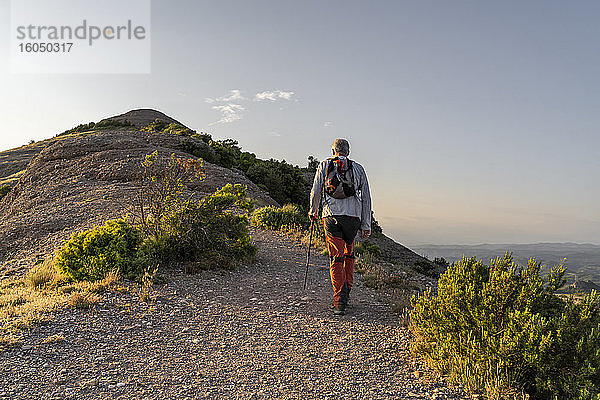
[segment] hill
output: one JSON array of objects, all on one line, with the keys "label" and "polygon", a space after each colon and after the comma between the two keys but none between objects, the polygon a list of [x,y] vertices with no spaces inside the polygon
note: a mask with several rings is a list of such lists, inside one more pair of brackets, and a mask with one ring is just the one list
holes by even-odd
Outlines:
[{"label": "hill", "polygon": [[[215,150],[196,137],[158,132],[148,132],[138,129],[158,119],[167,123],[182,124],[158,110],[140,109],[103,119],[96,127],[83,125],[77,131],[64,133],[52,138],[0,153],[0,185],[7,184],[12,187],[8,195],[0,200],[0,277],[21,274],[29,267],[49,254],[74,233],[123,215],[132,210],[137,189],[136,180],[144,156],[156,150],[162,156],[168,156],[172,153],[185,158],[197,158],[189,152],[212,155]],[[257,206],[279,205],[266,191],[264,186],[260,187],[241,171],[234,168],[227,168],[205,161],[206,179],[197,187],[189,187],[190,195],[200,197],[228,183],[240,183],[248,186],[249,196],[254,199]],[[380,245],[387,259],[409,268],[414,265],[428,261],[384,235],[372,239]],[[134,126],[111,126],[110,121],[126,122]],[[261,175],[260,169],[254,175]]]},{"label": "hill", "polygon": [[[0,276],[7,276],[23,272],[36,261],[50,253],[73,233],[121,216],[131,210],[137,188],[136,181],[144,156],[156,150],[162,156],[168,157],[173,153],[182,158],[196,158],[185,151],[190,142],[197,148],[208,147],[201,140],[176,135],[146,132],[117,128],[64,135],[14,149],[0,152],[0,184],[10,184],[12,188],[8,194],[0,200]],[[248,186],[248,192],[258,205],[278,205],[271,197],[240,172],[205,162],[206,178],[198,187],[189,188],[194,195],[201,196],[210,193],[227,183],[240,183]],[[117,116],[135,115],[135,123],[144,123],[162,117],[163,113],[141,110],[140,114],[135,111]]]}]

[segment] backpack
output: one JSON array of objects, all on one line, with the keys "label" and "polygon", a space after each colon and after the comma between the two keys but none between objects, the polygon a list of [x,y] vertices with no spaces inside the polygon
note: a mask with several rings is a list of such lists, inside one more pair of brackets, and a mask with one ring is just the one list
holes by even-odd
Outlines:
[{"label": "backpack", "polygon": [[353,162],[348,158],[333,157],[335,158],[331,158],[327,168],[324,186],[324,191],[330,196],[336,199],[342,199],[356,195],[356,189],[354,183]]}]

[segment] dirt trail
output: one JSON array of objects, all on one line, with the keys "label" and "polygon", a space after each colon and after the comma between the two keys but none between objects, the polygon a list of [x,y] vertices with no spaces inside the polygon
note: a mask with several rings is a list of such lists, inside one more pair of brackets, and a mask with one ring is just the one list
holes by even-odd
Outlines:
[{"label": "dirt trail", "polygon": [[[309,276],[308,291],[303,291],[305,249],[279,233],[256,231],[253,240],[260,248],[256,262],[229,272],[205,272],[195,275],[171,274],[169,283],[155,286],[155,302],[142,303],[135,293],[108,293],[92,311],[66,310],[57,314],[52,321],[40,325],[27,336],[23,346],[0,353],[0,399],[86,399],[109,398],[136,399],[218,399],[468,399],[461,390],[447,387],[442,381],[419,379],[414,374],[416,366],[408,354],[408,334],[387,305],[379,301],[375,293],[358,282],[353,290],[348,315],[335,317],[328,309],[331,291],[325,257],[317,255]],[[54,334],[65,339],[45,344],[44,340]]]}]

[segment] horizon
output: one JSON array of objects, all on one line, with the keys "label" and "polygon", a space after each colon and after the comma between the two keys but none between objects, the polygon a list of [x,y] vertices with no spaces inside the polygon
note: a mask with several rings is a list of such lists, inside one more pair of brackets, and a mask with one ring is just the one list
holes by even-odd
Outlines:
[{"label": "horizon", "polygon": [[[375,215],[387,235],[408,246],[447,245],[569,243],[600,245],[600,138],[596,132],[600,119],[597,114],[600,58],[596,47],[600,29],[595,20],[600,4],[548,2],[485,4],[435,2],[430,4],[384,1],[375,5],[358,1],[346,2],[287,4],[271,1],[256,3],[230,1],[212,4],[152,2],[152,57],[150,74],[16,74],[10,73],[8,29],[0,38],[0,50],[5,56],[0,67],[0,107],[3,111],[0,151],[45,139],[78,125],[141,108],[157,109],[194,130],[210,133],[217,139],[231,138],[261,158],[274,158],[304,167],[310,154],[321,160],[329,156],[330,144],[337,136],[349,139],[352,157],[365,166],[370,181]],[[0,0],[0,22],[9,27],[9,0]]]}]

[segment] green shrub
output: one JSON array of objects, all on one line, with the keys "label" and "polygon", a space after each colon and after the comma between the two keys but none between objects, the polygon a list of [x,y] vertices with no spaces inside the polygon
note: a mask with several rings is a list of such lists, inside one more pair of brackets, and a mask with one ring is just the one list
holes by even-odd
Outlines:
[{"label": "green shrub", "polygon": [[128,121],[122,121],[110,119],[106,119],[101,121],[97,123],[93,122],[90,122],[86,124],[80,124],[73,128],[67,130],[55,136],[60,136],[73,133],[85,132],[97,129],[108,128],[112,128],[135,127],[132,123]]},{"label": "green shrub", "polygon": [[448,268],[450,264],[448,262],[445,258],[441,257],[436,257],[435,259],[434,257],[433,263],[438,266],[444,268]]},{"label": "green shrub", "polygon": [[127,120],[123,120],[105,119],[93,125],[93,129],[112,128],[131,128],[136,126],[130,122]]},{"label": "green shrub", "polygon": [[187,137],[183,139],[183,146],[182,150],[187,153],[199,158],[207,162],[212,163],[216,163],[216,156],[214,150],[210,148],[207,144],[202,141],[198,141],[197,139]]},{"label": "green shrub", "polygon": [[383,230],[378,221],[375,218],[373,210],[371,213],[372,218],[371,219],[371,226],[372,234],[375,236],[379,235],[383,233]]},{"label": "green shrub", "polygon": [[186,186],[196,184],[204,178],[202,163],[197,160],[179,158],[172,155],[166,164],[159,159],[158,153],[154,152],[146,157],[142,165],[136,220],[140,220],[140,226],[145,238],[137,254],[136,270],[144,270],[162,263],[183,262],[193,262],[201,269],[220,268],[231,268],[239,261],[249,259],[255,255],[256,247],[251,244],[248,230],[249,220],[248,215],[253,209],[252,201],[247,197],[245,186],[229,184],[197,201],[191,200],[185,190]]},{"label": "green shrub", "polygon": [[426,276],[437,278],[439,277],[439,273],[436,270],[436,265],[430,261],[425,259],[422,259],[413,264],[412,268],[417,272]]},{"label": "green shrub", "polygon": [[437,295],[433,295],[430,290],[412,300],[411,327],[414,338],[411,347],[414,353],[423,357],[433,368],[448,375],[450,382],[461,383],[473,391],[485,391],[490,398],[513,398],[520,389],[537,399],[600,399],[600,300],[596,293],[589,294],[582,302],[563,301],[554,294],[563,282],[564,266],[553,268],[545,278],[541,276],[541,265],[532,258],[525,267],[516,266],[508,252],[504,258],[492,260],[490,267],[473,258],[466,258],[450,266],[440,277]]},{"label": "green shrub", "polygon": [[11,186],[7,185],[1,185],[0,188],[0,199],[1,199],[7,195],[11,189]]},{"label": "green shrub", "polygon": [[80,281],[95,281],[103,279],[112,271],[116,270],[125,276],[133,276],[137,274],[136,267],[136,253],[141,241],[141,236],[139,230],[132,226],[124,219],[110,220],[105,224],[86,231],[74,234],[70,240],[59,249],[54,259],[54,264],[58,270],[71,280]]},{"label": "green shrub", "polygon": [[305,180],[300,168],[287,163],[285,160],[281,161],[272,159],[268,160],[255,159],[257,160],[246,168],[243,164],[241,168],[253,182],[267,190],[271,197],[280,204],[284,204],[289,203],[298,205],[302,207],[306,205],[310,190],[310,186]]},{"label": "green shrub", "polygon": [[157,150],[147,155],[142,163],[142,170],[139,176],[138,184],[140,189],[136,201],[136,219],[140,221],[142,232],[146,235],[158,240],[162,237],[170,234],[172,228],[170,219],[173,214],[185,207],[187,200],[185,192],[186,187],[199,184],[205,178],[203,164],[200,160],[178,157],[173,153],[167,161],[160,159]]},{"label": "green shrub", "polygon": [[357,242],[354,248],[354,253],[358,256],[368,256],[376,258],[381,257],[382,252],[379,246],[375,243],[368,240],[365,240],[361,242]]},{"label": "green shrub", "polygon": [[208,269],[213,267],[224,268],[231,268],[238,262],[252,258],[256,253],[256,247],[251,244],[248,229],[249,221],[247,214],[253,207],[251,200],[247,199],[245,187],[239,184],[233,185],[229,184],[197,202],[188,202],[165,219],[164,224],[165,228],[162,235],[148,238],[143,244],[138,257],[145,263],[159,262],[188,261],[196,262],[202,269]]},{"label": "green shrub", "polygon": [[142,131],[153,132],[166,133],[187,136],[192,136],[196,134],[195,131],[177,123],[169,123],[160,119],[156,119],[146,126],[141,129]]},{"label": "green shrub", "polygon": [[308,163],[306,168],[305,170],[310,173],[315,174],[320,164],[319,160],[313,156],[311,155],[306,159],[308,159]]},{"label": "green shrub", "polygon": [[309,222],[308,215],[299,206],[292,204],[287,204],[282,207],[269,206],[256,209],[252,214],[252,223],[260,228],[274,230],[283,230],[300,229],[307,226]]}]

